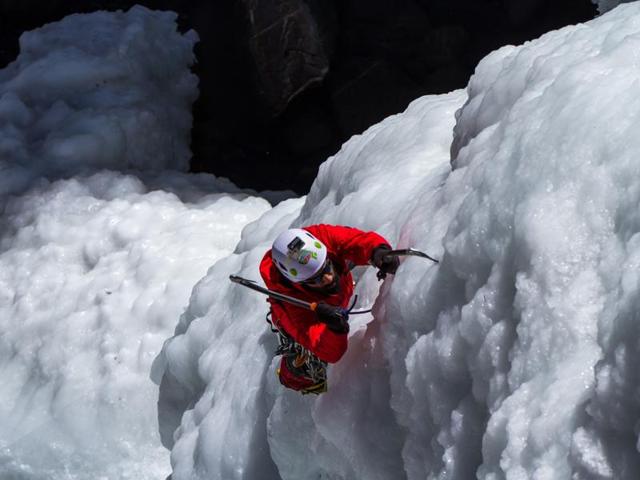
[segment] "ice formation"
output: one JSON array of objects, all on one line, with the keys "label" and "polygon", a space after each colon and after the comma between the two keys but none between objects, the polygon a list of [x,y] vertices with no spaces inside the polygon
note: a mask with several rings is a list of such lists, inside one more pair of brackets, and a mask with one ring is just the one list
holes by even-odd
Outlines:
[{"label": "ice formation", "polygon": [[[155,362],[154,379],[162,381],[160,401],[163,440],[172,450],[173,479],[471,479],[636,479],[640,474],[638,444],[640,399],[636,366],[639,356],[637,312],[639,293],[640,172],[639,99],[640,4],[626,4],[586,24],[561,29],[518,47],[504,47],[486,57],[478,66],[466,91],[416,100],[403,114],[391,117],[354,138],[323,165],[306,201],[287,202],[246,227],[234,254],[217,263],[197,285],[176,332]],[[226,280],[230,273],[258,280],[257,263],[280,229],[319,222],[337,223],[378,230],[395,245],[419,247],[442,260],[438,266],[413,258],[405,260],[396,276],[379,285],[371,268],[359,270],[357,291],[363,306],[375,302],[372,317],[354,318],[347,356],[330,369],[329,391],[317,399],[281,389],[274,374],[274,340],[264,323],[265,299]]]},{"label": "ice formation", "polygon": [[197,79],[189,72],[195,35],[176,32],[175,15],[135,7],[128,12],[75,15],[22,36],[20,57],[0,73],[0,402],[0,479],[159,479],[170,474],[168,454],[159,441],[156,410],[158,389],[149,379],[150,366],[166,338],[172,335],[194,285],[216,260],[230,254],[239,240],[241,227],[271,208],[265,200],[247,195],[224,179],[179,172],[188,165],[191,103],[197,94]]},{"label": "ice formation", "polygon": [[[638,319],[640,236],[639,90],[640,4],[630,2],[584,25],[564,28],[518,47],[505,47],[489,55],[478,66],[466,90],[417,99],[409,108],[356,136],[323,165],[307,198],[286,200],[275,207],[213,176],[186,174],[190,106],[197,93],[196,79],[189,71],[195,34],[176,32],[174,15],[136,7],[127,12],[77,15],[22,36],[20,57],[0,74],[0,477],[29,479],[162,478],[172,471],[172,479],[452,479],[636,479],[640,474],[639,434]],[[282,389],[275,375],[275,340],[264,321],[266,304],[261,296],[227,281],[230,273],[258,280],[258,261],[281,229],[318,222],[338,223],[381,232],[397,247],[415,246],[442,260],[439,266],[414,257],[404,260],[396,276],[378,284],[372,268],[357,268],[359,307],[374,305],[373,314],[351,318],[350,350],[329,372],[329,391],[316,399]]]}]

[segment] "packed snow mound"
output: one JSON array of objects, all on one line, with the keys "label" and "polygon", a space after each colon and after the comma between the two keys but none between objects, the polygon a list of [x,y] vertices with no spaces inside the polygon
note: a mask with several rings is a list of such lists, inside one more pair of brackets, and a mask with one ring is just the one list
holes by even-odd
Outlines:
[{"label": "packed snow mound", "polygon": [[156,411],[158,389],[149,378],[151,364],[188,302],[192,287],[215,261],[230,254],[239,241],[241,228],[271,208],[266,200],[248,195],[226,180],[207,175],[191,175],[166,168],[187,168],[189,157],[190,106],[197,92],[195,77],[189,72],[195,33],[176,33],[176,15],[135,7],[127,12],[75,15],[22,36],[20,58],[0,73],[0,348],[0,478],[30,480],[163,479],[170,471],[167,452],[159,442]]},{"label": "packed snow mound", "polygon": [[176,14],[172,12],[156,12],[137,6],[126,12],[100,12],[69,16],[60,21],[23,34],[20,38],[20,56],[0,73],[0,157],[3,161],[3,176],[11,181],[3,182],[0,193],[19,190],[36,175],[59,176],[100,168],[120,169],[131,168],[156,170],[168,168],[187,171],[190,157],[191,104],[197,96],[197,77],[188,69],[194,62],[193,48],[198,36],[192,31],[182,34],[176,31]]},{"label": "packed snow mound", "polygon": [[[640,116],[640,72],[636,54],[640,47],[640,4],[623,5],[591,22],[553,32],[523,46],[502,48],[481,61],[465,92],[416,100],[405,113],[388,119],[351,140],[323,166],[304,204],[274,209],[246,229],[235,254],[217,263],[196,287],[174,337],[166,343],[154,366],[156,381],[163,375],[160,400],[164,443],[172,448],[173,479],[312,479],[323,478],[348,479],[636,479],[640,474],[638,443],[640,402],[638,300],[640,296],[640,218],[637,207],[640,202]],[[275,376],[274,340],[262,318],[267,308],[261,296],[227,281],[230,273],[258,280],[258,262],[281,228],[321,222],[343,224],[379,231],[398,247],[414,246],[442,260],[438,266],[416,258],[406,258],[395,275],[379,285],[371,268],[356,271],[361,307],[375,300],[373,315],[353,318],[348,354],[329,370],[329,392],[319,397],[304,397],[280,387]]]}]

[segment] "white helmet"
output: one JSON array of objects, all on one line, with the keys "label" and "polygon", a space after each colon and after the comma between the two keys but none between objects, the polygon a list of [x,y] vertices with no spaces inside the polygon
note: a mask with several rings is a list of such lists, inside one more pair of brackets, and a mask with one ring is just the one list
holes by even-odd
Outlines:
[{"label": "white helmet", "polygon": [[325,245],[308,231],[301,229],[290,229],[283,232],[274,240],[272,248],[272,259],[278,269],[285,277],[294,282],[302,282],[314,276],[323,266],[327,256],[327,249]]}]

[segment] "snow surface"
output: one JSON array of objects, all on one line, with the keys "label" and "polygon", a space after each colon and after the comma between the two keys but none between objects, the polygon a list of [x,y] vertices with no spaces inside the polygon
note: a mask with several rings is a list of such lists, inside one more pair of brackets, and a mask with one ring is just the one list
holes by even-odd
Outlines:
[{"label": "snow surface", "polygon": [[[564,28],[518,47],[503,47],[481,61],[466,91],[418,99],[402,114],[391,117],[352,139],[322,167],[307,199],[284,202],[245,228],[234,253],[215,264],[197,285],[175,332],[153,364],[153,378],[160,383],[160,426],[164,444],[171,448],[173,479],[504,479],[637,479],[640,475],[639,330],[640,264],[640,134],[640,3],[625,4],[587,24]],[[360,307],[375,302],[373,314],[353,319],[348,352],[329,372],[329,392],[317,398],[282,389],[275,376],[274,339],[263,320],[266,307],[262,296],[227,281],[229,273],[258,279],[258,261],[281,228],[319,222],[340,223],[378,231],[399,247],[413,246],[441,259],[439,266],[418,258],[406,258],[395,276],[378,285],[372,268],[357,271]]]},{"label": "snow surface", "polygon": [[197,95],[197,79],[190,71],[196,34],[176,32],[176,15],[135,7],[128,12],[75,15],[22,36],[20,57],[0,73],[0,324],[0,479],[164,479],[170,472],[168,453],[160,443],[156,410],[158,389],[149,378],[151,364],[188,302],[191,289],[215,261],[231,253],[240,238],[240,228],[271,208],[267,200],[247,195],[227,181],[208,175],[191,175],[174,170],[188,167],[191,104]]}]

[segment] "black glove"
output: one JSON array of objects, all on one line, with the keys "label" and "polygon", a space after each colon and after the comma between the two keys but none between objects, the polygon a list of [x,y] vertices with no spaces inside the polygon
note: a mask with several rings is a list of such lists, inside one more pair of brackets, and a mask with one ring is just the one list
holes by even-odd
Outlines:
[{"label": "black glove", "polygon": [[315,312],[319,320],[327,325],[329,329],[336,333],[349,333],[348,313],[345,309],[324,303],[319,303],[316,308]]},{"label": "black glove", "polygon": [[372,263],[379,269],[378,276],[379,279],[385,278],[386,274],[395,274],[399,266],[400,262],[397,256],[384,257],[392,249],[387,245],[382,245],[373,249],[372,258]]}]

